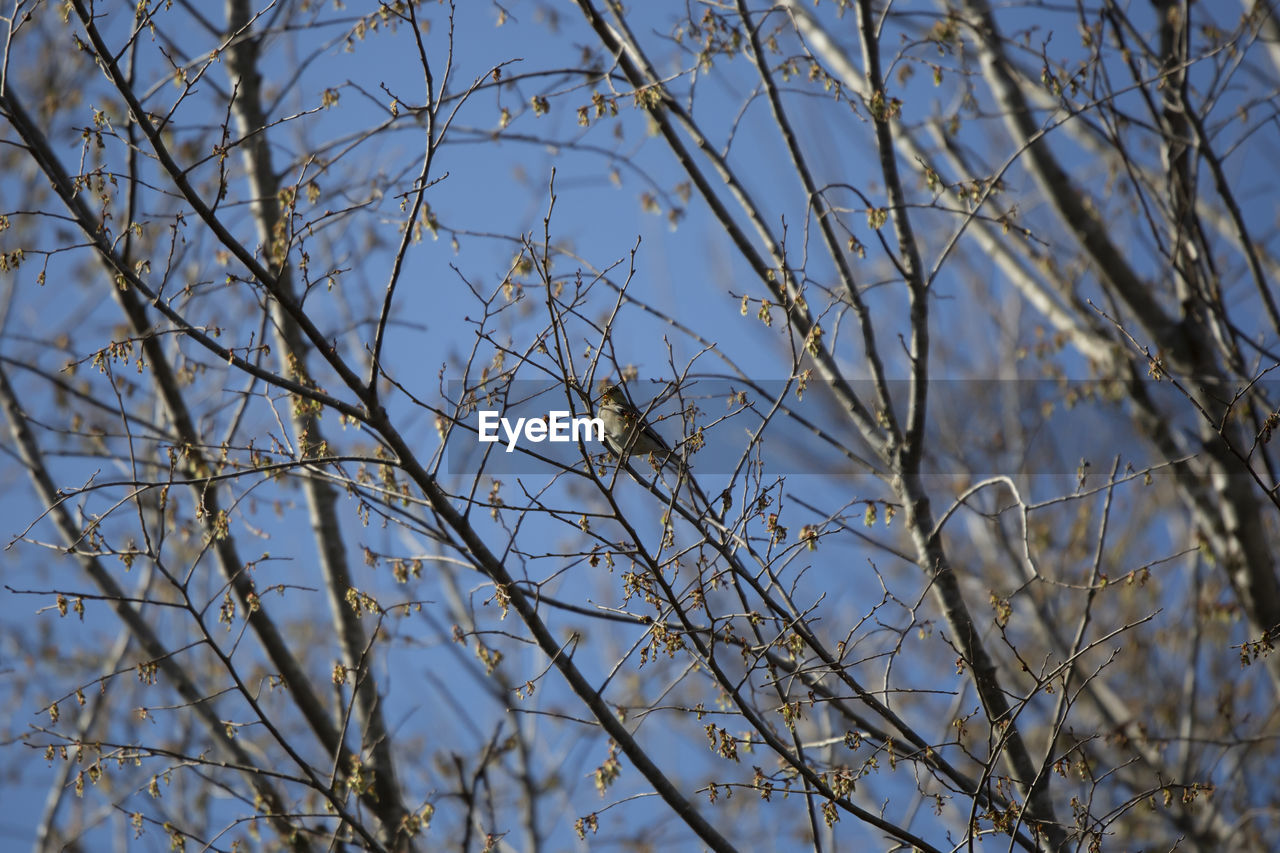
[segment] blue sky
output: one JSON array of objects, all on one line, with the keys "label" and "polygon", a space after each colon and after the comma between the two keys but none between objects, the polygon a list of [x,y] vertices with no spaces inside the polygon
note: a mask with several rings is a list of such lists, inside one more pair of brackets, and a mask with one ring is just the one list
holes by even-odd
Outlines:
[{"label": "blue sky", "polygon": [[[409,395],[433,401],[475,344],[485,298],[502,310],[484,327],[492,342],[524,350],[547,322],[544,295],[531,273],[517,272],[524,297],[508,303],[501,286],[519,251],[519,234],[541,246],[553,172],[556,200],[548,225],[556,279],[569,290],[604,270],[617,286],[634,263],[628,294],[704,336],[701,342],[635,305],[623,305],[612,327],[617,362],[637,369],[636,397],[646,398],[696,357],[694,374],[723,374],[722,354],[753,380],[787,379],[790,355],[780,316],[768,327],[757,316],[765,295],[699,200],[682,197],[686,178],[625,93],[618,96],[619,116],[580,127],[576,110],[607,89],[567,73],[592,38],[569,7],[515,1],[501,26],[497,5],[466,2],[457,10],[449,91],[458,94],[499,67],[510,86],[482,85],[459,107],[432,167],[426,200],[440,228],[409,248],[384,353],[387,370]],[[293,32],[267,40],[263,70],[269,84],[298,70],[275,115],[292,117],[269,132],[285,184],[314,179],[320,195],[298,209],[315,227],[303,244],[315,282],[305,304],[357,363],[368,343],[404,218],[399,202],[420,168],[425,129],[406,109],[424,96],[417,48],[403,26],[343,44],[360,8],[336,12],[325,6],[321,25],[295,44]],[[1085,360],[1069,350],[1013,364],[1010,353],[1035,346],[1040,321],[976,250],[965,245],[933,285],[934,371],[939,378],[988,381],[1037,378],[1046,364],[1070,376],[1087,376]],[[739,57],[670,84],[682,98],[695,85],[694,114],[711,128],[775,229],[785,222],[789,255],[805,261],[814,294],[832,277],[806,227],[805,202],[788,164],[748,61]],[[379,667],[396,733],[408,744],[445,740],[473,753],[493,734],[492,719],[465,711],[486,706],[471,651],[450,645],[442,606],[389,624],[392,640]],[[15,289],[5,318],[3,354],[55,371],[118,338],[119,313],[103,289],[110,284],[72,255],[53,258],[48,284],[36,287],[34,262],[5,281]],[[297,491],[273,484],[245,489],[241,520],[246,556],[274,555],[257,569],[259,582],[309,586],[282,599],[281,612],[309,621],[318,647],[326,640],[326,603],[314,589],[314,545]],[[822,183],[849,184],[883,204],[867,117],[834,100],[801,74],[786,95]],[[207,236],[190,226],[177,245],[168,294],[193,284],[192,317],[220,326],[235,347],[260,343],[258,314]],[[795,577],[798,598],[833,608],[828,630],[838,637],[884,594],[876,568],[891,574],[903,566],[855,542],[834,546]],[[538,732],[542,772],[563,771],[564,801],[553,839],[570,846],[572,817],[646,788],[631,767],[605,802],[592,791],[589,774],[605,755],[601,740],[531,714],[518,720]],[[511,557],[552,596],[615,608],[623,597],[620,573],[595,572],[579,557],[571,524],[531,522],[534,556]],[[3,659],[11,672],[50,664],[28,659],[30,637],[53,633],[78,654],[107,648],[117,625],[97,604],[82,623],[42,612],[50,597],[6,595]],[[839,191],[846,221],[869,255],[856,265],[892,377],[902,378],[905,299],[852,192]],[[886,493],[871,477],[804,479],[774,492],[793,530],[807,519],[795,499],[852,505],[851,518]],[[26,846],[50,771],[29,754],[10,766],[0,838]],[[195,346],[174,342],[174,351],[200,370],[202,411],[209,424],[225,429],[244,383]],[[454,590],[429,579],[404,591],[388,581],[385,570],[360,575],[371,588],[436,604],[458,594],[499,639],[505,630],[478,576]],[[5,552],[6,582],[17,589],[84,584],[54,551],[22,543]],[[48,48],[33,37],[16,41],[10,72],[27,87],[43,75],[68,74],[70,36],[47,14]],[[664,74],[684,73],[691,60],[667,35],[683,4],[637,4],[635,28]],[[1006,175],[1006,196],[1049,253],[1070,245],[1017,164]],[[361,525],[354,505],[345,532],[352,554],[366,547],[385,555],[434,556],[424,541],[395,526]],[[922,67],[899,91],[910,126],[955,109],[954,66],[938,90]],[[614,290],[598,281],[570,324],[566,348],[581,366],[615,304]],[[599,676],[640,632],[556,616],[556,630],[585,629],[583,661]],[[1028,26],[1028,50],[1072,57],[1080,40],[1069,17],[1014,15],[1007,27]],[[910,162],[901,162],[916,203],[917,227],[931,264],[956,225],[956,215],[924,209],[932,199]],[[87,83],[54,139],[70,164],[79,160],[80,133],[95,107],[120,115],[98,81]],[[176,121],[217,128],[226,71],[216,64],[177,108]],[[12,713],[11,735],[33,720],[31,710],[87,678],[82,667],[2,699]],[[439,444],[431,414],[390,389],[386,399],[401,428],[430,456]],[[40,510],[10,457],[0,509],[15,537]],[[928,664],[894,676],[925,690],[951,663],[936,633],[905,640]],[[851,376],[866,376],[853,322],[834,301],[825,323]],[[1048,138],[1086,185],[1097,188],[1113,178],[1061,129]],[[142,75],[156,81],[146,107],[167,113],[180,93],[145,38]],[[427,5],[426,49],[439,84],[449,48],[446,7]],[[125,475],[94,458],[68,454],[55,462],[65,485]],[[994,117],[966,119],[959,142],[977,153],[1009,147]],[[1274,130],[1242,139],[1225,164],[1232,177],[1251,173],[1274,140]],[[1133,554],[1169,552],[1185,531],[1175,521],[1153,522]],[[1052,480],[1028,480],[1033,498],[1070,491],[1078,452],[1072,444]],[[167,49],[202,58],[213,43],[198,25],[169,29]],[[689,733],[662,716],[642,729],[657,749],[687,749]],[[1268,174],[1245,199],[1249,218],[1268,228],[1275,210]],[[255,243],[241,182],[233,185],[223,213],[245,240]],[[275,414],[259,400],[250,406],[240,438],[273,434]],[[577,713],[553,681],[525,704],[532,711]],[[371,453],[369,438],[326,418],[331,441],[352,452]],[[657,536],[657,507],[629,484],[622,501]],[[508,675],[518,681],[547,662],[511,642]],[[1138,263],[1152,259],[1141,222],[1118,213]],[[1139,456],[1122,435],[1095,441],[1097,477],[1117,450]],[[608,819],[642,824],[660,812],[642,800],[609,813]],[[438,769],[422,767],[406,782],[417,796],[433,797]],[[726,771],[707,753],[690,753],[683,765],[704,778]],[[166,245],[168,200],[149,197],[157,244]],[[195,178],[215,178],[217,165],[202,137],[186,154],[204,161]],[[506,495],[541,488],[543,480],[500,473]],[[892,775],[865,781],[881,799],[903,795]],[[866,637],[867,659],[893,644],[892,630]],[[48,403],[47,385],[22,374],[27,399]],[[599,508],[566,484],[552,492],[556,500]],[[383,132],[363,139],[364,132],[387,121],[393,94],[402,114]],[[904,602],[919,591],[908,571],[894,580]],[[121,492],[87,498],[86,511],[103,511]],[[893,602],[884,619],[897,628],[908,621],[906,609]],[[85,364],[79,374],[97,394],[109,387]],[[103,156],[114,169],[122,164],[122,147],[111,139]],[[840,838],[852,844],[877,835],[846,825]],[[957,453],[998,452],[978,435]],[[853,39],[851,16],[831,23],[840,38]],[[345,152],[324,166],[301,151]],[[688,839],[665,823],[656,832],[675,844]],[[66,333],[66,348],[52,353],[42,341]],[[127,405],[152,409],[143,385]],[[1080,270],[1082,293],[1098,289],[1087,268]],[[1256,93],[1232,89],[1222,97],[1248,103]],[[112,20],[104,30],[118,41],[128,25]],[[545,116],[529,107],[535,95],[550,99]],[[60,238],[43,225],[36,239],[49,246]],[[10,198],[17,178],[0,176],[0,189]],[[55,539],[47,524],[35,525],[33,538]],[[1139,562],[1126,553],[1117,556],[1118,572]],[[509,517],[484,526],[497,539]],[[642,679],[637,695],[662,695]],[[935,830],[942,822],[921,814],[920,825]],[[339,390],[315,360],[321,383]],[[713,495],[723,482],[712,477],[703,487]],[[51,431],[47,446],[70,444]],[[616,378],[606,364],[594,378]],[[323,272],[340,270],[330,288]],[[323,673],[324,651],[311,664]]]}]

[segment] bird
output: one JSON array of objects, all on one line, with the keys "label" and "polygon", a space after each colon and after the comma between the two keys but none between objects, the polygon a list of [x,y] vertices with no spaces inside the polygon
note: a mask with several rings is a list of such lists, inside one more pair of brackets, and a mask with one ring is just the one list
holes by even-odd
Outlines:
[{"label": "bird", "polygon": [[661,437],[646,421],[642,413],[631,404],[623,388],[615,384],[607,387],[601,396],[596,412],[603,423],[605,443],[610,450],[621,457],[653,454],[660,457],[659,465],[673,453]]}]

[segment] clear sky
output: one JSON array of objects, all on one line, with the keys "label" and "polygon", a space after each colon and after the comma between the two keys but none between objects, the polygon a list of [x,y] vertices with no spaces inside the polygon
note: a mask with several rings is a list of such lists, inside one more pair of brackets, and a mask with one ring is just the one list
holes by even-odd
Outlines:
[{"label": "clear sky", "polygon": [[[427,459],[439,445],[434,417],[411,399],[436,400],[485,332],[474,376],[499,344],[525,353],[548,321],[545,292],[517,262],[521,236],[540,252],[545,227],[558,285],[587,288],[580,313],[567,324],[566,350],[584,366],[612,316],[611,358],[636,371],[633,394],[645,402],[685,369],[701,380],[708,417],[718,417],[726,374],[775,383],[791,375],[791,347],[776,307],[768,325],[760,317],[763,292],[628,93],[616,92],[618,116],[594,116],[592,92],[610,100],[609,83],[577,75],[587,44],[602,68],[609,64],[569,3],[466,1],[450,25],[446,6],[424,5],[425,45],[438,88],[448,71],[447,133],[428,175],[432,225],[406,255],[386,341],[385,365],[404,393],[388,389],[387,406]],[[273,34],[263,44],[263,72],[279,123],[267,132],[283,182],[318,189],[300,208],[311,283],[305,306],[354,362],[364,357],[404,221],[401,200],[420,170],[426,127],[413,114],[425,97],[418,47],[404,27],[377,29],[347,43],[364,3],[343,10],[320,5],[314,29]],[[1045,323],[1012,290],[980,248],[962,241],[931,286],[938,398],[939,457],[931,461],[945,497],[988,472],[1021,475],[1032,499],[1070,491],[1086,453],[1099,477],[1115,452],[1139,466],[1150,459],[1125,428],[1121,410],[1100,404],[1048,425],[1045,401],[1059,393],[1046,375],[1087,376],[1087,359],[1069,349],[1013,361],[1045,341]],[[868,375],[853,320],[831,285],[832,273],[752,67],[741,55],[697,72],[669,23],[687,4],[635,2],[633,28],[735,169],[800,268],[840,362],[854,379]],[[807,79],[804,67],[785,93],[821,185],[827,185],[865,259],[850,250],[892,378],[905,377],[906,298],[864,208],[885,203],[868,118]],[[432,608],[396,624],[381,669],[393,724],[405,744],[453,737],[461,750],[478,750],[493,733],[489,720],[458,713],[485,696],[469,652],[445,643],[450,627]],[[8,277],[0,354],[55,372],[118,338],[120,317],[98,268],[73,254],[51,258],[46,284],[36,285],[37,262]],[[50,596],[4,593],[0,706],[8,710],[8,738],[44,721],[31,712],[84,682],[86,670],[34,659],[32,638],[64,633],[69,657],[110,648],[119,626],[96,604],[81,623],[49,613]],[[174,144],[202,182],[218,175],[205,132],[223,122],[226,69],[215,63],[180,102],[158,49],[199,64],[217,41],[180,9],[138,56],[150,112],[174,115]],[[73,106],[49,133],[69,165],[75,165],[94,108],[118,122],[122,107],[75,58],[72,31],[43,9],[38,32],[13,41],[9,81],[36,93],[40,78],[74,81]],[[193,286],[192,310],[239,348],[260,342],[260,312],[225,280],[234,267],[194,225],[177,240],[167,293]],[[313,578],[314,542],[297,492],[273,487],[245,494],[247,557],[270,551],[259,581],[307,585]],[[800,474],[785,500],[852,506],[856,518],[885,488],[850,463],[839,468],[804,431],[779,431],[775,450],[798,460],[769,472]],[[845,543],[794,580],[797,597],[833,608],[832,636],[845,632],[883,591],[865,549]],[[554,839],[570,846],[572,818],[600,804],[588,778],[604,750],[532,715],[521,721],[547,734],[541,769],[564,765],[565,802]],[[16,849],[28,847],[51,773],[42,758],[8,745],[0,840]],[[960,111],[963,73],[948,56],[943,86],[935,87],[926,63],[889,60],[908,126]],[[913,210],[929,268],[949,249],[964,203],[926,189],[917,164],[900,157],[919,208]],[[585,604],[619,605],[620,577],[516,555],[528,575],[547,579],[545,593]],[[7,585],[28,591],[86,585],[55,549],[20,544],[0,555]],[[1067,241],[1017,162],[1005,174],[1000,210],[1013,210],[1048,256]],[[1009,32],[1025,26],[1028,63],[1041,48],[1064,60],[1080,58],[1072,11],[1007,18]],[[976,157],[1000,163],[1016,153],[987,103],[959,127],[941,132]],[[209,423],[228,424],[245,380],[217,373],[207,352],[173,343],[202,373]],[[6,450],[0,508],[6,542],[21,534],[42,508]],[[422,556],[426,545],[394,527],[362,526],[351,508],[348,550]],[[1067,124],[1045,138],[1085,184],[1097,189],[1114,179]],[[1222,126],[1226,173],[1234,180],[1265,160],[1275,131],[1239,138]],[[459,592],[427,579],[410,592],[429,602],[459,593],[498,631],[489,594],[474,577]],[[129,474],[70,451],[56,462],[64,486]],[[639,635],[601,622],[587,636],[601,668]],[[1249,220],[1274,226],[1276,188],[1262,179],[1242,201]],[[1115,215],[1136,265],[1150,270],[1155,249],[1133,216]],[[256,246],[243,184],[236,184],[222,210],[239,237]],[[930,668],[896,674],[919,687],[950,666],[937,639],[907,639],[930,648]],[[300,591],[279,607],[327,625],[323,595]],[[536,551],[571,553],[565,526],[536,521]],[[493,470],[513,496],[542,485],[536,467]],[[1000,447],[991,424],[1008,415],[1041,444]],[[1150,549],[1164,554],[1185,531],[1173,519],[1144,529]],[[368,454],[372,442],[326,417],[335,446]],[[165,235],[171,202],[150,196],[143,214]],[[538,654],[515,651],[510,674],[519,680],[546,663]],[[48,680],[18,691],[7,673],[49,666]],[[550,685],[526,707],[559,712],[567,697]],[[264,434],[274,430],[274,412],[258,401],[245,418]],[[714,495],[733,468],[708,462],[698,469]],[[14,209],[21,176],[0,174],[1,207]],[[550,359],[535,352],[520,379],[545,383]],[[22,374],[27,400],[51,404],[47,383]],[[751,422],[740,418],[716,427],[726,443],[742,438]],[[642,821],[656,813],[643,801],[619,811],[617,820]],[[117,490],[86,499],[85,512],[102,512],[121,495]],[[611,798],[645,791],[639,775],[629,771]],[[119,42],[131,25],[127,15],[105,21],[104,32]],[[638,515],[659,513],[638,490],[623,499]],[[34,233],[46,246],[61,239],[57,224],[41,223]],[[857,57],[849,16],[832,29]],[[123,148],[113,139],[99,156],[121,169]],[[718,768],[709,752],[686,758],[700,772]],[[1221,97],[1248,107],[1257,93],[1232,89]],[[1079,270],[1081,293],[1100,293],[1091,271]],[[130,406],[153,411],[144,380]],[[86,362],[79,371],[99,394],[106,388]],[[816,387],[807,404],[820,420],[824,397]],[[30,536],[52,542],[57,536],[41,521]],[[125,820],[97,802],[95,820]],[[638,303],[616,306],[622,284]],[[871,779],[886,799],[897,783]],[[606,361],[592,379],[618,378]],[[319,382],[338,392],[336,378],[321,371]],[[394,592],[385,574],[365,580]],[[501,286],[510,274],[517,285],[510,299]],[[70,445],[55,434],[44,436],[50,447]],[[1104,189],[1097,198],[1127,210]],[[498,537],[505,519],[484,528]]]}]

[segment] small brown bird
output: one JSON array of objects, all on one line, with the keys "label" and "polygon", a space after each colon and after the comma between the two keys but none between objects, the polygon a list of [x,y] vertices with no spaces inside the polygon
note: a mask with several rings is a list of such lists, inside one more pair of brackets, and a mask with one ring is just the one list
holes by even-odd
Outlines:
[{"label": "small brown bird", "polygon": [[630,456],[658,454],[660,462],[673,453],[660,436],[644,419],[642,413],[631,404],[621,386],[612,384],[602,394],[597,412],[603,423],[605,432],[605,442],[609,449],[620,456]]}]

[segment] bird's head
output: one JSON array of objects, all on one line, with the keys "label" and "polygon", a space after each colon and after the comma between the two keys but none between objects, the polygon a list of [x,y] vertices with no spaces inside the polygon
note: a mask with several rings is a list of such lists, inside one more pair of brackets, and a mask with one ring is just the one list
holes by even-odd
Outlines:
[{"label": "bird's head", "polygon": [[613,384],[608,386],[604,391],[601,397],[602,404],[611,404],[620,407],[629,407],[630,403],[623,389],[620,385]]}]

